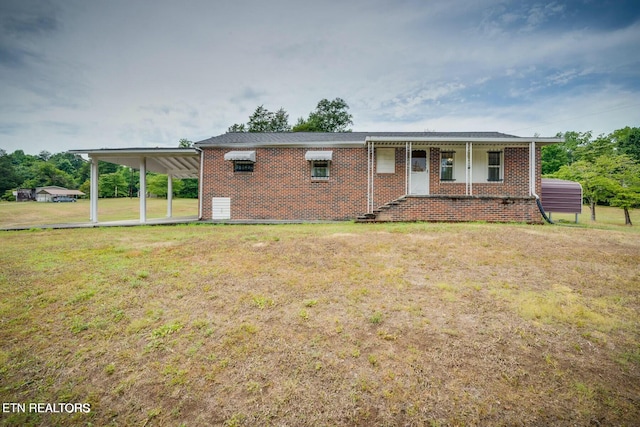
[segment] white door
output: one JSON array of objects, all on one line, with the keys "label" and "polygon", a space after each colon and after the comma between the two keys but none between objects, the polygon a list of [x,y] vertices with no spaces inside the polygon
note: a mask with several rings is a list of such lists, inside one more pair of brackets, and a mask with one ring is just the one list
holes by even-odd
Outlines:
[{"label": "white door", "polygon": [[410,194],[419,195],[425,195],[429,194],[429,176],[427,152],[426,150],[413,150],[411,153],[411,177]]},{"label": "white door", "polygon": [[227,197],[212,197],[212,220],[224,220],[231,219],[231,211],[230,207],[231,199]]}]

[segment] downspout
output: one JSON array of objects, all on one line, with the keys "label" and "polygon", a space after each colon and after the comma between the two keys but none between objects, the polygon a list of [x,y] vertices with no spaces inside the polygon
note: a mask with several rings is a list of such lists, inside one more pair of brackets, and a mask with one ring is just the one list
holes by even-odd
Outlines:
[{"label": "downspout", "polygon": [[530,196],[534,197],[539,210],[543,218],[546,222],[550,224],[554,224],[552,220],[548,217],[543,207],[539,196],[536,192],[536,152],[535,143],[533,140],[530,144],[530,179]]},{"label": "downspout", "polygon": [[375,153],[374,142],[368,140],[368,153],[367,151],[368,157],[367,162],[368,170],[367,168],[368,175],[367,202],[368,204],[367,209],[367,213],[373,213],[375,201],[374,200],[374,159]]}]

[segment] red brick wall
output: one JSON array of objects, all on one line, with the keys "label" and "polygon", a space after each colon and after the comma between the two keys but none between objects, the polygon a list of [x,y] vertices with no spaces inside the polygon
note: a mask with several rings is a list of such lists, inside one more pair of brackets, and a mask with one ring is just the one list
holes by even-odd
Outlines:
[{"label": "red brick wall", "polygon": [[[472,183],[472,194],[478,196],[529,196],[529,147],[504,148],[504,181],[495,183]],[[466,195],[466,186],[464,182],[440,182],[440,149],[436,148],[431,148],[430,161],[430,194],[435,195]],[[537,186],[541,185],[540,176],[540,150],[536,149],[537,158],[536,162],[537,168]]]},{"label": "red brick wall", "polygon": [[[367,147],[333,148],[306,147],[302,148],[256,148],[256,161],[253,173],[233,173],[233,161],[225,161],[222,156],[233,149],[227,148],[204,148],[202,219],[211,219],[211,201],[213,197],[229,197],[231,201],[231,219],[352,220],[367,211]],[[473,197],[465,197],[465,183],[441,183],[439,178],[440,152],[438,148],[430,148],[430,195],[449,195],[462,197],[411,197],[398,208],[389,210],[392,220],[466,221],[471,220],[540,222],[535,200],[529,198],[528,148],[504,148],[504,183],[473,183]],[[395,149],[396,169],[394,174],[374,174],[374,208],[405,195],[406,152],[403,146]],[[330,177],[326,180],[311,180],[311,162],[305,160],[306,150],[333,150],[333,160],[330,166]],[[541,191],[540,166],[540,149],[537,153],[537,193]],[[477,196],[493,196],[485,199]]]},{"label": "red brick wall", "polygon": [[542,219],[534,199],[529,197],[503,197],[481,196],[409,196],[391,209],[385,209],[378,215],[377,220],[384,221],[430,221],[455,222],[464,221],[511,222],[541,223]]},{"label": "red brick wall", "polygon": [[256,160],[253,173],[234,173],[232,161],[223,160],[224,154],[233,150],[228,148],[204,148],[203,193],[203,219],[211,219],[211,202],[213,197],[231,197],[231,219],[347,220],[355,218],[367,210],[367,151],[364,147],[352,148],[331,148],[333,159],[330,165],[330,177],[325,180],[311,180],[311,162],[305,160],[305,153],[310,150],[323,150],[323,148],[307,147],[303,148],[256,148]]}]

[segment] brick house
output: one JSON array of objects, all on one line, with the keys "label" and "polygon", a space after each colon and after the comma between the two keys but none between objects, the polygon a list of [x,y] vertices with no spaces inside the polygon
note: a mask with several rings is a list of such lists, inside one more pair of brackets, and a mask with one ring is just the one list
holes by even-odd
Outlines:
[{"label": "brick house", "polygon": [[525,138],[494,132],[401,132],[289,133],[228,133],[197,142],[195,146],[201,151],[200,190],[200,218],[218,220],[333,220],[388,221],[439,221],[542,222],[536,199],[541,192],[540,149],[544,145],[562,142],[561,138]]}]

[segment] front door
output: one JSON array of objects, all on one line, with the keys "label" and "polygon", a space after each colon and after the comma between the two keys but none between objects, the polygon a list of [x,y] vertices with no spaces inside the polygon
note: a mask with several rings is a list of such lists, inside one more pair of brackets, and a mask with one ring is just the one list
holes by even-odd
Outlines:
[{"label": "front door", "polygon": [[410,176],[411,180],[410,189],[410,194],[419,195],[425,195],[429,194],[429,176],[427,152],[426,150],[412,150],[411,155],[411,169]]}]

